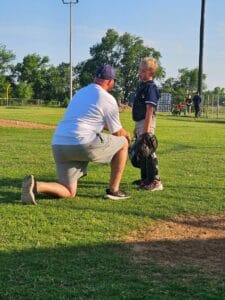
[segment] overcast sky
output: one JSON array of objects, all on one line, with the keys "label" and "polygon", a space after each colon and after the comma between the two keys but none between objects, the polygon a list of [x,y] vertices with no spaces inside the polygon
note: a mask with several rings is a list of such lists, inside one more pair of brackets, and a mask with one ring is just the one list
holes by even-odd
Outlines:
[{"label": "overcast sky", "polygon": [[[99,42],[109,28],[113,28],[121,34],[127,32],[143,39],[146,46],[153,47],[161,53],[162,57],[161,62],[166,71],[166,77],[177,77],[179,68],[193,68],[198,67],[200,14],[201,10],[201,0],[96,0],[79,0],[79,3],[73,6],[73,60],[74,64],[89,58],[89,48]],[[16,54],[16,61],[21,61],[26,54],[38,53],[42,56],[47,55],[50,59],[50,63],[57,65],[62,62],[69,62],[69,5],[63,5],[62,0],[0,0],[0,42]],[[225,87],[225,0],[206,0],[204,65],[203,70],[207,77],[207,88],[212,89],[217,86]]]}]

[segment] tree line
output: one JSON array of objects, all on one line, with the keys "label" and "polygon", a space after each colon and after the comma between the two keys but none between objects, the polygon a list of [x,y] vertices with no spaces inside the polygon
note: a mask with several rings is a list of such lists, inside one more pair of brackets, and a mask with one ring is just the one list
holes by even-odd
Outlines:
[{"label": "tree line", "polygon": [[[183,101],[188,94],[192,95],[197,90],[198,78],[198,69],[189,69],[187,68],[179,69],[177,78],[166,78],[165,70],[161,64],[161,53],[153,48],[145,46],[143,40],[139,37],[126,33],[121,35],[113,29],[108,29],[101,41],[90,48],[90,58],[77,64],[73,69],[73,82],[74,92],[79,88],[84,86],[92,82],[96,68],[101,64],[111,64],[116,68],[117,78],[114,90],[114,96],[122,102],[126,102],[131,99],[137,84],[137,72],[139,63],[142,58],[146,56],[151,56],[155,58],[159,61],[159,68],[156,77],[163,92],[171,93],[175,103]],[[16,57],[12,51],[7,49],[5,45],[0,44],[0,98],[18,98],[26,100],[32,99],[42,99],[47,103],[54,100],[66,105],[69,100],[69,64],[64,62],[56,66],[52,65],[48,56],[41,56],[36,53],[26,55],[20,63],[12,64]],[[217,87],[212,91],[207,91],[205,83],[206,75],[203,73],[203,90],[209,94],[217,93],[224,93],[224,88]]]}]

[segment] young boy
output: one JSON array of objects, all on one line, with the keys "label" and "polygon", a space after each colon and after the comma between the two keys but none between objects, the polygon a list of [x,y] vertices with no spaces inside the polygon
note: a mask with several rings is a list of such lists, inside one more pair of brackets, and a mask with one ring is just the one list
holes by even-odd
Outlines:
[{"label": "young boy", "polygon": [[[139,139],[141,139],[143,134],[148,133],[154,133],[156,126],[156,115],[155,113],[160,95],[159,91],[153,80],[154,76],[155,76],[158,65],[157,61],[153,58],[147,57],[140,62],[138,74],[140,82],[137,89],[133,105],[132,113],[133,119],[135,122],[134,136]],[[147,158],[141,159],[141,179],[134,182],[142,188],[146,190],[154,191],[163,190],[163,186],[158,172],[158,162],[155,152]]]}]

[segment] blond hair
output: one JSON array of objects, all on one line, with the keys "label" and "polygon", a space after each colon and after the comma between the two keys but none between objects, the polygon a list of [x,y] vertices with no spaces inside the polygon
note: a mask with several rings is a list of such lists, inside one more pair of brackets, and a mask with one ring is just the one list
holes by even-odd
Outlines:
[{"label": "blond hair", "polygon": [[159,65],[158,64],[157,60],[152,57],[146,57],[144,58],[143,58],[139,66],[141,68],[148,70],[153,77],[156,73],[156,71]]}]

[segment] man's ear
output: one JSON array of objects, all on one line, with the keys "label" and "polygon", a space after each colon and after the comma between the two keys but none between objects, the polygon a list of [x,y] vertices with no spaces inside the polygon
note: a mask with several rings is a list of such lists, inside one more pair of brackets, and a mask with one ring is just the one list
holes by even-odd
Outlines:
[{"label": "man's ear", "polygon": [[111,80],[107,80],[107,86],[110,91],[114,86],[114,81],[112,78]]}]

